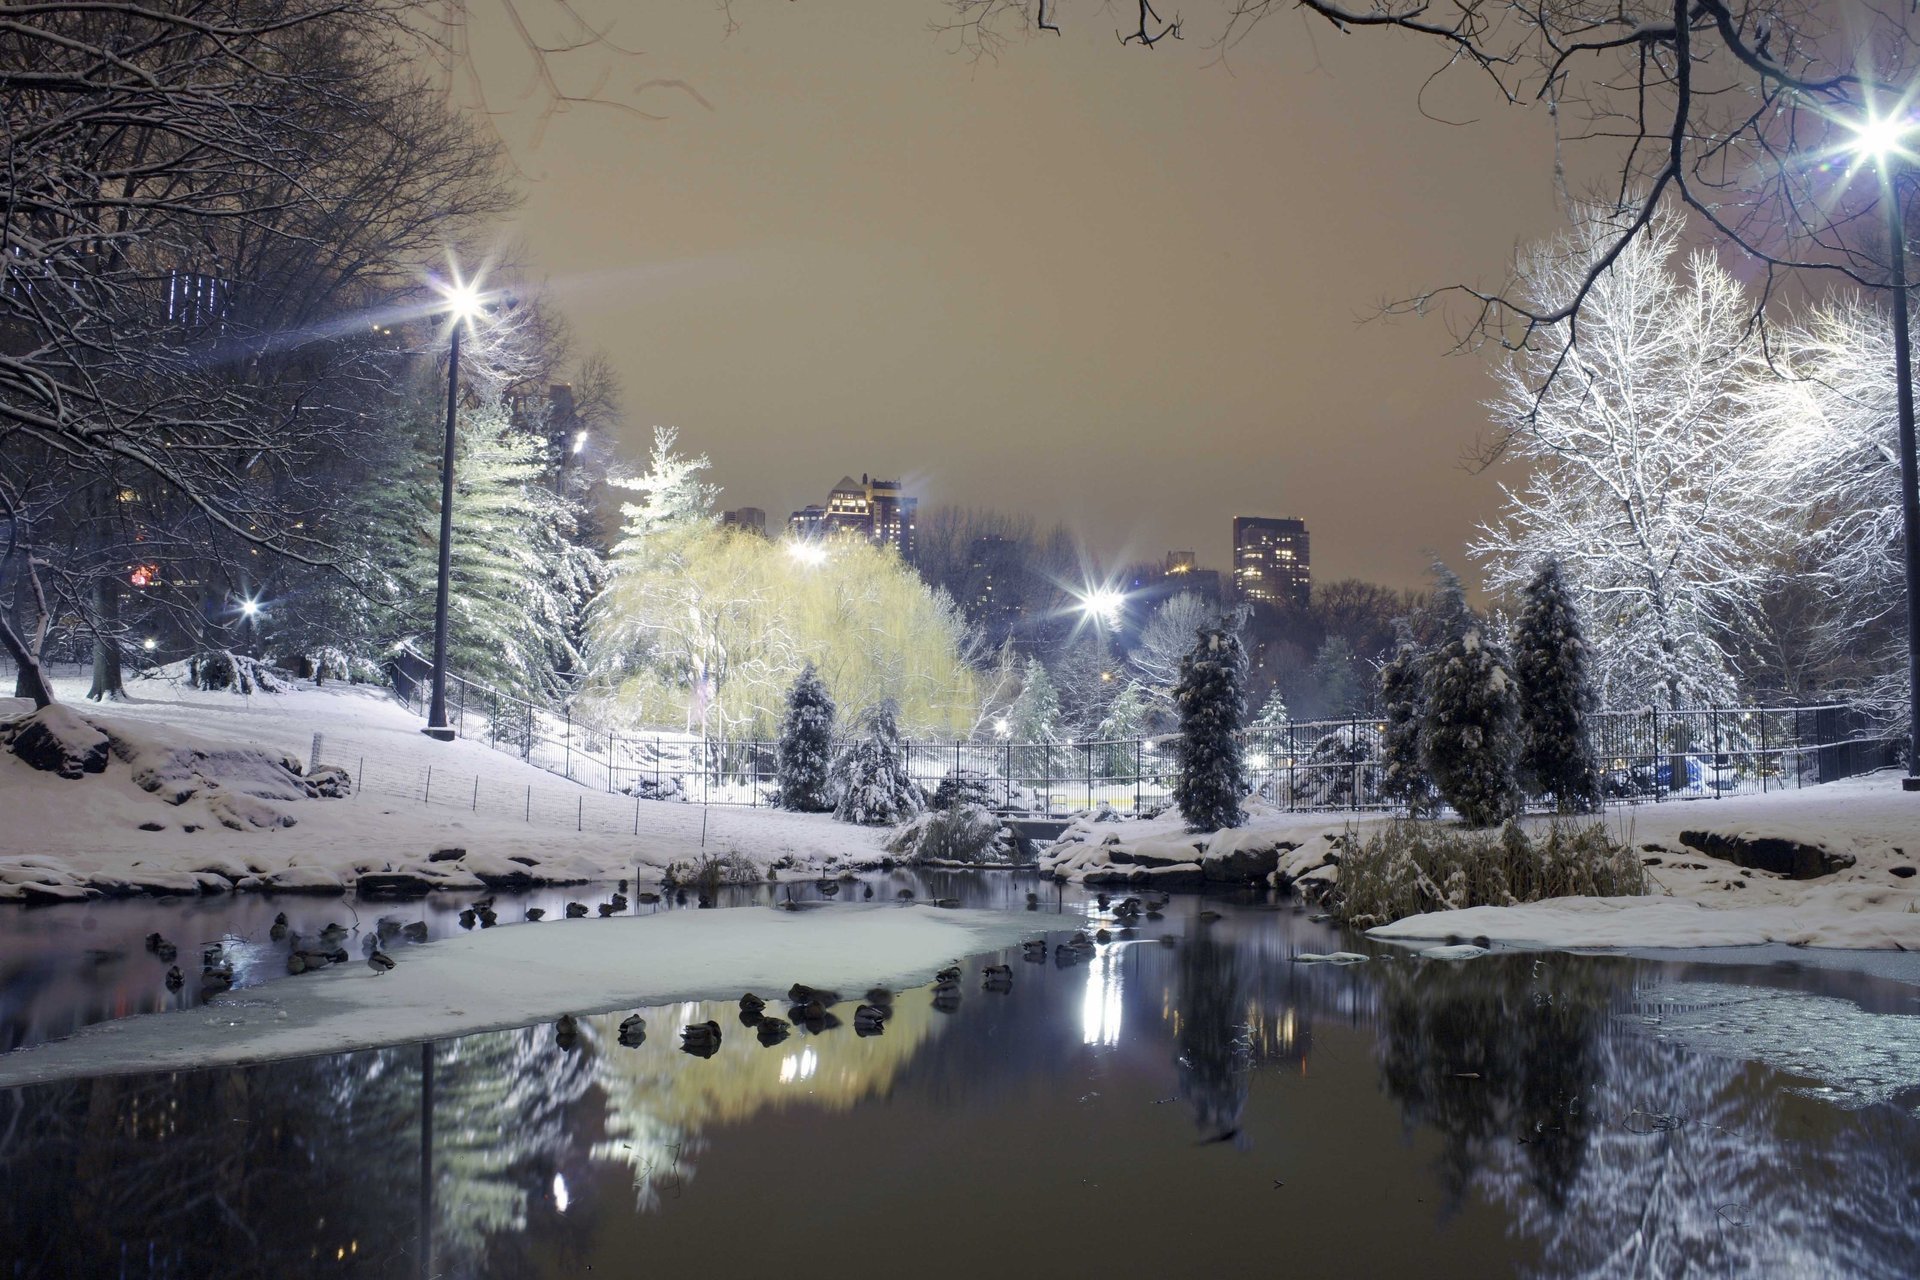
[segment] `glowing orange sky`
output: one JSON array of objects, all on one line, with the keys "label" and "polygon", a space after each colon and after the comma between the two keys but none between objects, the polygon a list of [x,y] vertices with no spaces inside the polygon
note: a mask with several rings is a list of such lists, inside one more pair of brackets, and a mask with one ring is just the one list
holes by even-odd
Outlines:
[{"label": "glowing orange sky", "polygon": [[[1223,566],[1233,514],[1298,514],[1313,529],[1316,576],[1417,583],[1432,552],[1457,559],[1474,523],[1497,509],[1496,482],[1461,469],[1492,385],[1480,356],[1448,357],[1449,332],[1436,320],[1359,324],[1381,301],[1458,280],[1497,284],[1516,244],[1556,229],[1546,119],[1496,103],[1462,74],[1427,106],[1481,122],[1458,128],[1421,118],[1415,98],[1435,51],[1392,33],[1342,36],[1293,16],[1268,23],[1236,51],[1230,68],[1211,66],[1202,11],[1188,15],[1189,39],[1148,52],[1117,46],[1112,15],[1083,4],[1065,36],[1014,44],[997,62],[974,64],[931,31],[937,0],[741,6],[732,36],[708,5],[650,6],[613,33],[645,55],[613,61],[609,93],[655,77],[686,79],[712,109],[668,89],[637,99],[672,116],[655,124],[592,108],[550,119],[537,148],[525,146],[530,110],[502,122],[531,181],[516,233],[586,346],[606,348],[624,378],[633,457],[653,422],[679,425],[684,445],[712,454],[725,505],[759,505],[777,521],[848,473],[905,474],[924,502],[976,504],[1066,521],[1113,565],[1187,546]],[[476,38],[495,86],[510,63],[483,27]]]}]

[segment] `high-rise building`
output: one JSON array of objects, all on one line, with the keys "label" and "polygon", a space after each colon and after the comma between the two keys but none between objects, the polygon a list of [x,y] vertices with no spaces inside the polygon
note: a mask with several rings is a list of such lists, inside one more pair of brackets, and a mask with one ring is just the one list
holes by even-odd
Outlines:
[{"label": "high-rise building", "polygon": [[1311,590],[1309,532],[1301,519],[1240,516],[1233,520],[1233,570],[1235,591],[1240,600],[1256,604],[1290,604],[1304,609],[1310,604]]},{"label": "high-rise building", "polygon": [[894,547],[904,559],[911,559],[915,543],[917,499],[903,493],[900,481],[876,479],[865,474],[858,481],[846,476],[831,491],[824,507],[814,503],[793,513],[788,522],[789,532],[798,537],[860,538]]}]

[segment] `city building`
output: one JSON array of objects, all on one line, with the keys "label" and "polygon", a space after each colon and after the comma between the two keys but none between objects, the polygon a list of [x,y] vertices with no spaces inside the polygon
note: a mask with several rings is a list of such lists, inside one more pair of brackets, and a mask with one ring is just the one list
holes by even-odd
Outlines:
[{"label": "city building", "polygon": [[740,529],[762,537],[766,537],[766,515],[763,509],[747,506],[723,511],[721,518],[721,526]]},{"label": "city building", "polygon": [[1240,516],[1233,520],[1233,572],[1235,593],[1239,600],[1254,604],[1309,606],[1311,595],[1309,532],[1301,519]]},{"label": "city building", "polygon": [[848,475],[830,491],[826,505],[811,504],[791,514],[788,523],[788,532],[797,537],[859,538],[894,547],[904,559],[911,559],[914,550],[917,498],[904,494],[900,481],[879,479],[865,474],[857,481]]}]

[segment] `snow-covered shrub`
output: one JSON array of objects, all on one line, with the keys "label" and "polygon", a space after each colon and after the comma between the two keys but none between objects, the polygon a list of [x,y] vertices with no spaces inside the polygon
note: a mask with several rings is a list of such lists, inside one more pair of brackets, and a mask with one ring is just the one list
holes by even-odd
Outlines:
[{"label": "snow-covered shrub", "polygon": [[1518,764],[1521,781],[1536,795],[1552,795],[1562,812],[1591,813],[1600,807],[1599,772],[1587,720],[1598,702],[1590,671],[1590,656],[1577,613],[1557,560],[1547,559],[1527,587],[1524,605],[1513,629],[1514,672],[1520,687],[1519,727],[1522,741]]},{"label": "snow-covered shrub", "polygon": [[963,803],[943,810],[935,809],[915,818],[902,833],[905,838],[897,842],[897,850],[916,860],[967,863],[1014,862],[1014,844],[998,816],[981,806]]},{"label": "snow-covered shrub", "polygon": [[189,682],[192,687],[208,691],[229,690],[241,694],[289,692],[295,685],[289,672],[254,658],[224,650],[209,650],[196,654],[188,660],[187,669]]},{"label": "snow-covered shrub", "polygon": [[1194,647],[1183,660],[1173,697],[1180,721],[1180,733],[1175,743],[1176,775],[1171,791],[1190,831],[1213,831],[1237,826],[1244,820],[1239,801],[1248,789],[1241,733],[1244,705],[1245,653],[1235,632],[1217,624],[1199,630]]},{"label": "snow-covered shrub", "polygon": [[317,685],[330,681],[343,681],[353,684],[385,684],[386,677],[379,664],[331,645],[317,647],[305,656],[311,670],[311,677]]},{"label": "snow-covered shrub", "polygon": [[642,774],[629,786],[623,789],[625,794],[643,799],[672,802],[687,802],[687,795],[680,775],[664,774],[657,777],[652,774]]},{"label": "snow-covered shrub", "polygon": [[896,706],[889,699],[873,706],[863,718],[866,733],[840,757],[834,770],[841,794],[833,815],[839,820],[862,825],[894,825],[920,812],[926,805],[919,787],[908,775],[897,726]]},{"label": "snow-covered shrub", "polygon": [[936,786],[929,805],[935,811],[947,811],[963,805],[986,807],[997,806],[1006,796],[1005,786],[982,770],[960,767],[948,771]]},{"label": "snow-covered shrub", "polygon": [[833,726],[835,707],[812,662],[806,664],[787,694],[786,709],[781,723],[777,764],[778,783],[777,802],[779,807],[802,812],[827,812],[835,806],[831,779]]},{"label": "snow-covered shrub", "polygon": [[1277,805],[1298,808],[1350,808],[1376,794],[1380,779],[1379,759],[1370,733],[1351,725],[1343,725],[1320,738],[1308,754],[1289,767],[1275,766],[1262,781],[1257,793]]},{"label": "snow-covered shrub", "polygon": [[1422,762],[1441,795],[1469,826],[1494,826],[1517,813],[1522,799],[1515,774],[1519,750],[1517,689],[1505,655],[1467,603],[1458,577],[1440,566],[1434,607],[1439,633],[1436,650],[1426,663],[1422,684],[1424,707],[1419,731]]},{"label": "snow-covered shrub", "polygon": [[1389,823],[1361,841],[1348,838],[1330,903],[1333,914],[1345,925],[1368,928],[1421,913],[1488,905],[1508,905],[1564,896],[1622,896],[1646,893],[1644,865],[1631,847],[1611,840],[1604,826],[1556,820],[1539,836],[1531,839],[1516,823],[1508,822],[1500,831],[1470,831],[1408,820]]},{"label": "snow-covered shrub", "polygon": [[686,888],[710,895],[723,886],[753,885],[761,881],[760,871],[750,859],[736,852],[723,855],[670,862],[663,872],[663,882],[667,888]]}]

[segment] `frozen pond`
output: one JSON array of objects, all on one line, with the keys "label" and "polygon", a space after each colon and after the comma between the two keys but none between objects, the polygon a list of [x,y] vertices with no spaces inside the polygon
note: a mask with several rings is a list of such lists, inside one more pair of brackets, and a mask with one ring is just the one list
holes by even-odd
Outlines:
[{"label": "frozen pond", "polygon": [[[842,1024],[763,1047],[731,1003],[648,1009],[646,1042],[623,1047],[616,1014],[585,1019],[570,1046],[549,1026],[259,1067],[66,1083],[0,1092],[0,1277],[535,1276],[682,1274],[1149,1276],[1284,1274],[1300,1276],[1913,1276],[1920,1265],[1920,987],[1894,978],[1778,963],[1507,955],[1450,964],[1381,951],[1278,903],[1175,897],[1165,914],[1073,961],[1026,961],[1020,951],[965,959],[958,1006],[937,1009],[927,989],[899,993],[882,1035],[857,1035],[852,1000],[834,1010]],[[222,939],[243,984],[284,973],[284,947],[267,930],[282,909],[297,928],[356,922],[342,899],[245,898],[0,912],[0,1047],[38,1041],[91,1021],[195,1000],[166,990],[141,937],[159,928],[195,975],[199,946]],[[1114,924],[1086,894],[1005,874],[899,875],[839,886],[840,897],[916,893],[1020,910],[1035,890],[1034,937]],[[461,901],[445,896],[358,913],[363,929],[384,914],[457,933]],[[505,922],[606,896],[586,888],[498,901]],[[723,1041],[710,1059],[680,1052],[678,1028],[713,1018]],[[1346,948],[1377,957],[1346,967],[1292,960]],[[1011,965],[1011,991],[986,988],[984,966]],[[722,906],[767,901],[766,888],[728,893]]]}]

